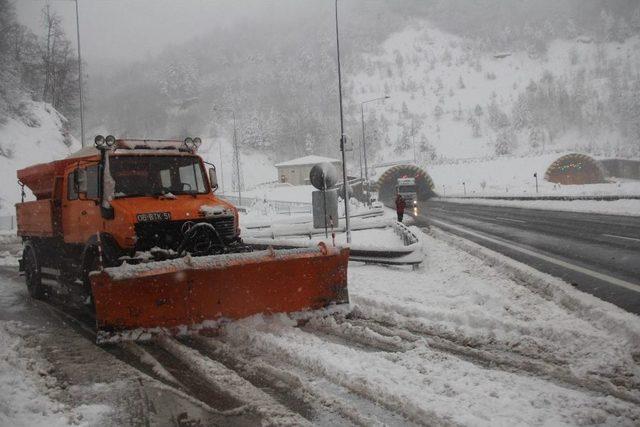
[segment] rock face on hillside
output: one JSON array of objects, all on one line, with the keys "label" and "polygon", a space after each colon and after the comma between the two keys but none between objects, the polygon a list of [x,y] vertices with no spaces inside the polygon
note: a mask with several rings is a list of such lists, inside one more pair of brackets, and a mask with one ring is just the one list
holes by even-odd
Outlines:
[{"label": "rock face on hillside", "polygon": [[67,127],[67,119],[61,114],[48,104],[40,102],[24,101],[21,114],[14,118],[7,118],[4,124],[0,124],[0,179],[4,184],[0,189],[0,215],[14,215],[14,204],[20,200],[20,191],[16,176],[16,170],[32,164],[47,162],[64,157],[80,148],[80,143],[69,134]]}]

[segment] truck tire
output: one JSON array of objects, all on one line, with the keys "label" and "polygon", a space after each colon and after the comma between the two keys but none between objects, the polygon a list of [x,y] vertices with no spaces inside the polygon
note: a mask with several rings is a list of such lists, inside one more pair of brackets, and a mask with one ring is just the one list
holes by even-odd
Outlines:
[{"label": "truck tire", "polygon": [[25,278],[26,283],[29,294],[33,299],[44,299],[45,295],[45,290],[42,281],[40,266],[40,264],[35,246],[28,242],[25,246],[23,253],[23,258]]}]

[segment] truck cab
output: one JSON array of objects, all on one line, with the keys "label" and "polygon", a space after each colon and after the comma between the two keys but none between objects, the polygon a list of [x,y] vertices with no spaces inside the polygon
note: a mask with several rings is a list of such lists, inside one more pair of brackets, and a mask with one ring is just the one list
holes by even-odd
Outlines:
[{"label": "truck cab", "polygon": [[397,178],[396,193],[403,197],[406,204],[406,208],[411,210],[414,215],[417,214],[418,206],[417,190],[415,180],[415,178],[402,177],[404,178]]},{"label": "truck cab", "polygon": [[19,180],[32,190],[37,200],[17,204],[18,233],[37,258],[39,266],[58,275],[64,274],[79,277],[98,262],[96,258],[100,257],[105,265],[118,265],[125,260],[132,262],[143,253],[151,251],[164,251],[167,255],[183,249],[186,234],[197,224],[206,223],[208,228],[201,227],[202,235],[190,242],[189,253],[214,253],[217,248],[226,247],[240,241],[237,209],[229,203],[215,196],[217,181],[214,165],[210,165],[209,174],[202,158],[197,155],[198,138],[181,141],[147,140],[119,140],[98,136],[94,147],[86,147],[65,159],[47,164],[37,165],[18,171]]}]

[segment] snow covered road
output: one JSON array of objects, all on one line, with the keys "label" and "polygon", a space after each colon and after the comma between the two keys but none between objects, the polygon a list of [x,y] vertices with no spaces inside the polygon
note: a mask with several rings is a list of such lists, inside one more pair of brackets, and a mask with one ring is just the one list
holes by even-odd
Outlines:
[{"label": "snow covered road", "polygon": [[[122,422],[125,413],[141,416],[139,399],[124,391],[133,384],[121,377],[125,374],[169,388],[170,383],[178,389],[162,397],[183,396],[177,410],[198,400],[214,407],[207,420],[212,421],[215,413],[229,424],[257,421],[287,424],[344,425],[638,425],[640,421],[640,318],[544,275],[539,276],[550,284],[544,288],[524,282],[498,267],[414,228],[422,237],[427,258],[420,270],[350,263],[349,280],[352,314],[313,319],[301,327],[286,316],[257,316],[227,325],[216,338],[200,337],[121,346],[138,356],[119,359],[88,341],[80,332],[52,317],[46,309],[29,301],[20,279],[5,267],[0,294],[2,331],[17,339],[7,324],[44,328],[34,335],[40,350],[23,357],[58,366],[43,378],[65,378],[67,391],[51,398],[51,406],[62,400],[62,424],[81,413],[82,424],[101,425],[115,413]],[[11,421],[30,414],[27,408],[16,414],[3,409],[16,403],[2,397],[0,411]],[[14,363],[14,372],[21,373],[26,381],[40,376]],[[36,381],[30,385],[33,394],[46,396],[46,387]],[[145,412],[155,425],[163,414]],[[19,351],[30,346],[18,340],[13,347]],[[132,402],[129,406],[121,404],[125,397]],[[2,392],[11,386],[0,382]]]}]

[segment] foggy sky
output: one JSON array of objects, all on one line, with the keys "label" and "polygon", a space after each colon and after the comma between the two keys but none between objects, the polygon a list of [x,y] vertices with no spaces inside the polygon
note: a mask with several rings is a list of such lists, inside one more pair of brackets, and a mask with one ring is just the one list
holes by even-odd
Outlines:
[{"label": "foggy sky", "polygon": [[[279,13],[286,13],[286,7],[273,7],[274,1],[262,1],[259,5],[253,2],[222,0],[79,0],[81,40],[83,59],[87,64],[89,72],[97,67],[105,66],[113,62],[127,62],[148,56],[152,56],[173,45],[178,45],[194,37],[206,34],[215,26],[232,28],[242,31],[243,18],[248,14],[262,13],[255,8],[261,8],[265,13],[265,20],[269,17],[268,11]],[[18,20],[29,27],[37,36],[42,36],[44,31],[41,25],[41,11],[47,3],[62,17],[65,31],[69,39],[76,43],[75,4],[73,0],[17,0],[15,3]]]}]

